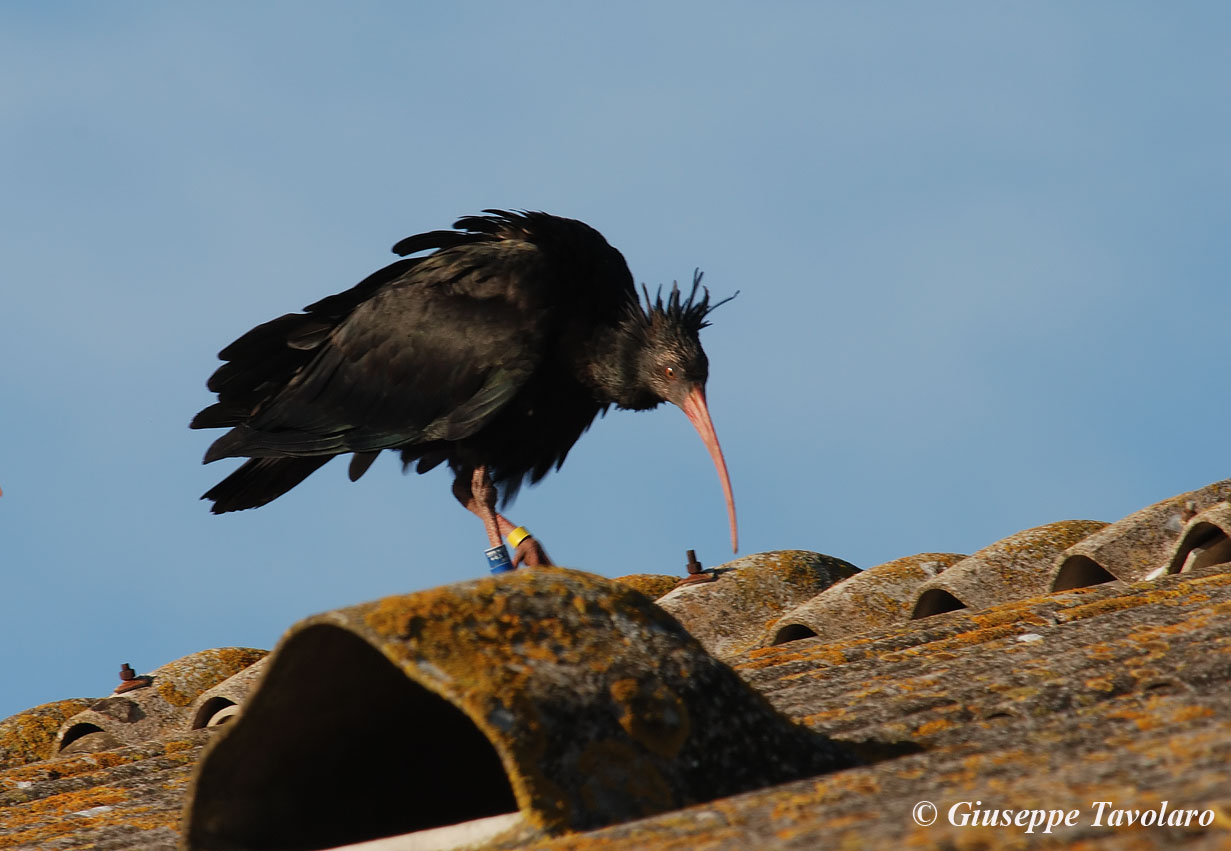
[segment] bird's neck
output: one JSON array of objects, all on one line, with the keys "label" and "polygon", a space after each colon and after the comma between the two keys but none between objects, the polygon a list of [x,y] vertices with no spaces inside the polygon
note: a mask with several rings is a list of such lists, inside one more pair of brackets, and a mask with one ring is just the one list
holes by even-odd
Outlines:
[{"label": "bird's neck", "polygon": [[585,367],[582,380],[591,389],[597,401],[605,405],[614,404],[621,409],[646,410],[657,406],[662,400],[647,390],[639,379],[641,360],[644,353],[644,343],[626,322],[611,326],[601,327],[586,342],[587,353],[583,361]]}]

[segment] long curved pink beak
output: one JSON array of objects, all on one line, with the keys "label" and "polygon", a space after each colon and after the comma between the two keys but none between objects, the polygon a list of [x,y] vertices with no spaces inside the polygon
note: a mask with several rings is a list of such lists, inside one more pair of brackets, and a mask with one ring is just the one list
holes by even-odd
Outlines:
[{"label": "long curved pink beak", "polygon": [[728,512],[733,552],[738,552],[738,534],[735,505],[727,467],[707,406],[704,387],[698,386],[689,392],[680,406],[701,437],[716,467],[724,493]]}]

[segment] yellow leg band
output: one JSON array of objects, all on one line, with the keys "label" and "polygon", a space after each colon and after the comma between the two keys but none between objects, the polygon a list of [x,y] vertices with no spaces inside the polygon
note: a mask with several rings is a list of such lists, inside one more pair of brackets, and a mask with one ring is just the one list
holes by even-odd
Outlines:
[{"label": "yellow leg band", "polygon": [[507,539],[509,546],[516,548],[522,541],[531,536],[531,534],[525,527],[520,526],[508,532]]}]

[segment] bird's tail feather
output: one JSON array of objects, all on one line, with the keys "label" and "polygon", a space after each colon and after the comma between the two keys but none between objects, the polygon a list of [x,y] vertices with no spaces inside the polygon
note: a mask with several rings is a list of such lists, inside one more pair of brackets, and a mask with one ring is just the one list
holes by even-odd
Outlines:
[{"label": "bird's tail feather", "polygon": [[326,454],[325,456],[266,458],[251,458],[201,497],[214,501],[211,511],[218,514],[258,507],[268,503],[290,490],[334,457]]}]

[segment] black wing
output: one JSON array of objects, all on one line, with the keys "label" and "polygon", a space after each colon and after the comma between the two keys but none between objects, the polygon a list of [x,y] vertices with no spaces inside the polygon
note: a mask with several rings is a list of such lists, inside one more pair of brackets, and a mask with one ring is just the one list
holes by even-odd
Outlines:
[{"label": "black wing", "polygon": [[[475,433],[514,397],[540,363],[544,336],[550,327],[550,285],[540,252],[530,243],[508,240],[460,246],[412,261],[397,277],[387,280],[334,327],[293,315],[266,324],[270,333],[282,334],[287,351],[308,356],[280,388],[249,388],[241,400],[224,395],[225,381],[220,384],[220,403],[198,415],[197,427],[238,423],[207,452],[206,462],[225,457],[300,457],[371,451],[437,440],[457,440]],[[237,358],[219,370],[243,374],[248,353],[243,343],[256,329],[223,352]]]}]

